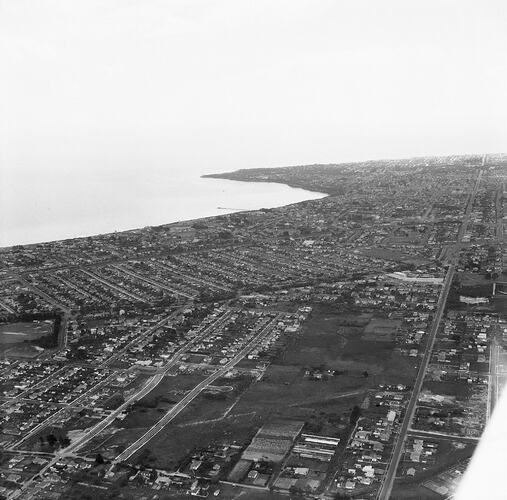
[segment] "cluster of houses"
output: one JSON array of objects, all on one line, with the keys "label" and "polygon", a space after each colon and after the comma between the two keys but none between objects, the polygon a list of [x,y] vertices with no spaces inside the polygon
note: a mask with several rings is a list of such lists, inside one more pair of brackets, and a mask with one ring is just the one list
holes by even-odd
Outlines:
[{"label": "cluster of houses", "polygon": [[402,385],[380,387],[368,395],[361,406],[362,410],[345,450],[338,470],[330,487],[330,491],[343,493],[378,486],[383,477],[393,446],[395,437],[401,423],[410,392],[409,388]]},{"label": "cluster of houses", "polygon": [[418,429],[443,432],[451,434],[480,437],[488,416],[488,389],[490,373],[490,346],[492,338],[498,326],[498,318],[497,314],[449,311],[436,341],[417,410],[415,424]]}]

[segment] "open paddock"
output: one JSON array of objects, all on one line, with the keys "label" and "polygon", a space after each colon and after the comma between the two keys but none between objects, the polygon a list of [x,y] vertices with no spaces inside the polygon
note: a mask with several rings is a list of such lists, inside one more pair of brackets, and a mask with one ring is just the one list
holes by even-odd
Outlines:
[{"label": "open paddock", "polygon": [[12,346],[12,344],[21,343],[26,341],[30,341],[52,334],[54,321],[50,320],[45,321],[39,321],[25,322],[0,324],[0,350],[2,350]]}]

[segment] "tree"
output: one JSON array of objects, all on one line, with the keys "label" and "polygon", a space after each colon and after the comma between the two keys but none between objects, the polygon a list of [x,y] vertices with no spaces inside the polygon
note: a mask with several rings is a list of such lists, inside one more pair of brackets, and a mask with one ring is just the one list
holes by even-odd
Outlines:
[{"label": "tree", "polygon": [[350,416],[350,425],[355,425],[359,418],[361,414],[361,410],[359,406],[355,405],[352,410]]},{"label": "tree", "polygon": [[58,441],[55,435],[51,433],[51,434],[48,435],[47,438],[46,438],[49,445],[49,446],[54,447]]},{"label": "tree", "polygon": [[303,497],[304,493],[304,492],[301,488],[297,487],[294,485],[293,485],[289,488],[289,492],[296,497]]},{"label": "tree", "polygon": [[66,447],[70,445],[70,439],[66,436],[64,436],[59,438],[60,445],[63,447]]}]

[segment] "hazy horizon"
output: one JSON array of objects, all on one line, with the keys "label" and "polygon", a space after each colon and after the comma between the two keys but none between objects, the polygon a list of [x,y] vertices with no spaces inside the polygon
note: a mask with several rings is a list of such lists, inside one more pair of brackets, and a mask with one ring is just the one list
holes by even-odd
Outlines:
[{"label": "hazy horizon", "polygon": [[[23,220],[44,213],[87,213],[106,194],[124,204],[117,179],[133,180],[141,196],[149,196],[151,182],[166,183],[175,177],[195,178],[202,174],[251,168],[456,154],[481,154],[507,151],[507,66],[504,59],[507,52],[507,4],[498,0],[478,3],[466,0],[309,1],[127,0],[46,1],[0,0],[0,184],[0,206],[4,221],[22,226]],[[62,204],[60,194],[64,191],[74,192],[72,209]]]}]

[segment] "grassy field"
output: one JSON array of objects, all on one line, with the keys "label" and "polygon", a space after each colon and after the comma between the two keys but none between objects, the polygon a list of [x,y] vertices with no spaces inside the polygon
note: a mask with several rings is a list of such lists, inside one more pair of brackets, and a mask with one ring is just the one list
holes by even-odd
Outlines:
[{"label": "grassy field", "polygon": [[127,428],[148,428],[155,424],[165,413],[165,412],[181,399],[190,390],[205,378],[202,374],[184,374],[173,377],[166,376],[156,388],[135,404],[133,408],[122,423],[122,427]]},{"label": "grassy field", "polygon": [[[179,415],[175,418],[175,423],[182,426],[193,425],[223,419],[229,415],[237,414],[236,406],[241,397],[254,381],[253,377],[244,376],[234,379],[228,379],[222,378],[218,379],[208,391],[204,391],[188,405],[184,412]],[[219,387],[228,387],[233,390],[220,391]]]},{"label": "grassy field", "polygon": [[464,400],[469,398],[471,394],[471,389],[470,384],[467,384],[466,381],[443,381],[439,382],[435,381],[425,381],[422,389],[429,389],[432,393],[453,396],[455,396],[459,399]]},{"label": "grassy field", "polygon": [[284,365],[307,366],[317,367],[322,366],[328,369],[343,371],[350,377],[362,376],[364,371],[375,378],[375,383],[398,383],[411,384],[415,376],[415,366],[414,361],[395,352],[393,342],[368,340],[362,336],[368,324],[384,321],[368,313],[344,313],[331,306],[316,306],[311,316],[303,326],[301,335],[296,344],[289,349],[282,361]]},{"label": "grassy field", "polygon": [[[233,379],[218,379],[210,390],[202,393],[193,401],[159,434],[142,449],[149,451],[149,464],[161,468],[172,469],[193,449],[215,442],[246,442],[253,436],[260,423],[250,411],[247,415],[239,415],[233,409],[243,392],[248,389],[254,379],[244,375]],[[153,391],[141,401],[120,425],[125,428],[120,434],[112,437],[110,442],[115,442],[130,431],[136,432],[145,431],[160,419],[173,404],[168,402],[168,395],[176,395],[179,400],[186,391],[199,383],[204,377],[195,374],[176,377],[168,377]],[[184,382],[180,380],[176,390],[174,384],[181,378],[187,378]],[[140,451],[135,458],[138,459],[145,451]],[[220,387],[228,388],[221,392]]]},{"label": "grassy field", "polygon": [[153,467],[171,470],[177,468],[179,463],[194,449],[206,446],[211,443],[235,443],[247,445],[261,423],[256,415],[249,414],[200,423],[190,422],[185,418],[192,412],[184,412],[179,416],[177,421],[172,422],[153,440],[146,446],[153,460]]},{"label": "grassy field", "polygon": [[142,436],[147,429],[143,427],[139,428],[120,429],[110,427],[90,441],[81,451],[85,454],[95,455],[100,452],[106,459],[113,459],[122,451]]},{"label": "grassy field", "polygon": [[[361,392],[368,385],[368,380],[361,376],[338,375],[327,380],[313,381],[305,378],[303,368],[296,366],[271,365],[262,380],[258,382],[248,390],[235,407],[235,412],[239,413],[253,411],[266,417],[302,418],[310,415],[317,410],[320,404],[326,405],[329,401],[337,402],[342,397],[353,392],[357,394],[354,399],[361,399]],[[345,397],[343,404],[336,403],[346,410],[351,405],[350,397]]]},{"label": "grassy field", "polygon": [[25,322],[2,324],[0,326],[0,351],[12,347],[13,344],[34,340],[51,334],[53,329],[53,321],[34,321],[32,322]]}]

